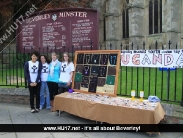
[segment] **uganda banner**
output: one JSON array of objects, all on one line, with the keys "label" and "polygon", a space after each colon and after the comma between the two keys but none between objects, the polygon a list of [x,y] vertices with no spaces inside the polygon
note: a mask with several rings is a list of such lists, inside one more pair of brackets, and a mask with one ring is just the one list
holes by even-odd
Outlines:
[{"label": "uganda banner", "polygon": [[125,66],[142,67],[150,67],[167,68],[183,68],[183,49],[178,49],[174,50],[122,50],[121,53],[121,66]]}]

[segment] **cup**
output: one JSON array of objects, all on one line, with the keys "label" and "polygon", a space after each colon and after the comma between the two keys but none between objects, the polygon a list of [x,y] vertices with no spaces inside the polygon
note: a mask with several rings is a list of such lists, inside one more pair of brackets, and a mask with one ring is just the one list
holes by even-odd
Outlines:
[{"label": "cup", "polygon": [[131,90],[132,101],[133,99],[134,101],[135,94],[135,90]]},{"label": "cup", "polygon": [[144,91],[140,91],[140,100],[142,103],[144,95]]}]

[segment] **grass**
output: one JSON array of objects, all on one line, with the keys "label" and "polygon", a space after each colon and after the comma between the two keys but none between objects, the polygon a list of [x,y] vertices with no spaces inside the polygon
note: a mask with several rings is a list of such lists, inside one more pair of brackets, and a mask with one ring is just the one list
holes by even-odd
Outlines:
[{"label": "grass", "polygon": [[[24,72],[23,68],[17,68],[19,69],[14,68],[8,69],[8,67],[6,68],[2,69],[4,70],[0,69],[0,87],[8,87],[6,86],[14,88],[18,85],[20,87],[25,87],[24,78]],[[19,77],[16,77],[17,76]]]},{"label": "grass", "polygon": [[121,95],[131,95],[131,90],[135,90],[137,94],[135,95],[138,96],[140,95],[140,90],[143,90],[144,92],[145,97],[148,98],[149,95],[154,95],[158,96],[161,100],[168,101],[174,101],[179,102],[181,101],[182,93],[183,76],[183,72],[181,68],[180,68],[175,71],[170,71],[169,78],[170,78],[168,82],[169,84],[169,92],[166,90],[168,90],[167,80],[167,71],[159,71],[159,69],[157,68],[146,68],[128,67],[121,67],[121,70],[118,76],[118,94]]},{"label": "grass", "polygon": [[[183,76],[183,72],[181,68],[180,68],[175,71],[170,71],[170,73],[169,78],[170,76],[169,85],[169,92],[167,92],[167,71],[159,71],[158,68],[147,68],[127,67],[121,67],[121,70],[118,75],[118,95],[126,96],[130,96],[131,94],[131,90],[135,90],[136,92],[136,96],[139,97],[140,91],[141,90],[145,91],[144,92],[145,98],[149,98],[147,96],[154,95],[158,96],[161,100],[165,101],[174,102],[181,102],[182,92]],[[12,68],[13,69],[8,69],[0,70],[0,83],[1,87],[14,87],[14,89],[17,85],[17,77],[11,77],[11,81],[5,76],[16,76],[17,73],[18,75],[18,86],[21,87],[25,87],[25,85],[24,81],[20,81],[22,77],[24,80],[24,75],[23,68],[18,68],[17,70]]]}]

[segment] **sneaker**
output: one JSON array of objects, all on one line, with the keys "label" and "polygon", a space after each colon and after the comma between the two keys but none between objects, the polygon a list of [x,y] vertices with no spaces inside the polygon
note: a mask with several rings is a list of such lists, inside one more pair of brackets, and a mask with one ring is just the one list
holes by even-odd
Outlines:
[{"label": "sneaker", "polygon": [[42,109],[41,105],[39,109],[42,110],[43,108]]},{"label": "sneaker", "polygon": [[39,109],[35,109],[35,111],[37,114],[40,110]]},{"label": "sneaker", "polygon": [[51,108],[51,106],[45,108],[48,110],[52,109]]},{"label": "sneaker", "polygon": [[31,109],[31,113],[35,113],[35,109]]}]

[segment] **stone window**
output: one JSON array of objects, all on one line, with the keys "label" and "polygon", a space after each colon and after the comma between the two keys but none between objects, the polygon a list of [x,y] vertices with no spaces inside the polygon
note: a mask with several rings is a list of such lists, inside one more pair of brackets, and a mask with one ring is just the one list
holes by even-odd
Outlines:
[{"label": "stone window", "polygon": [[149,3],[149,34],[154,34],[161,33],[162,31],[162,0],[150,0]]},{"label": "stone window", "polygon": [[129,38],[129,15],[127,6],[129,2],[129,0],[126,0],[125,5],[124,3],[122,14],[122,18],[123,32],[123,38]]}]

